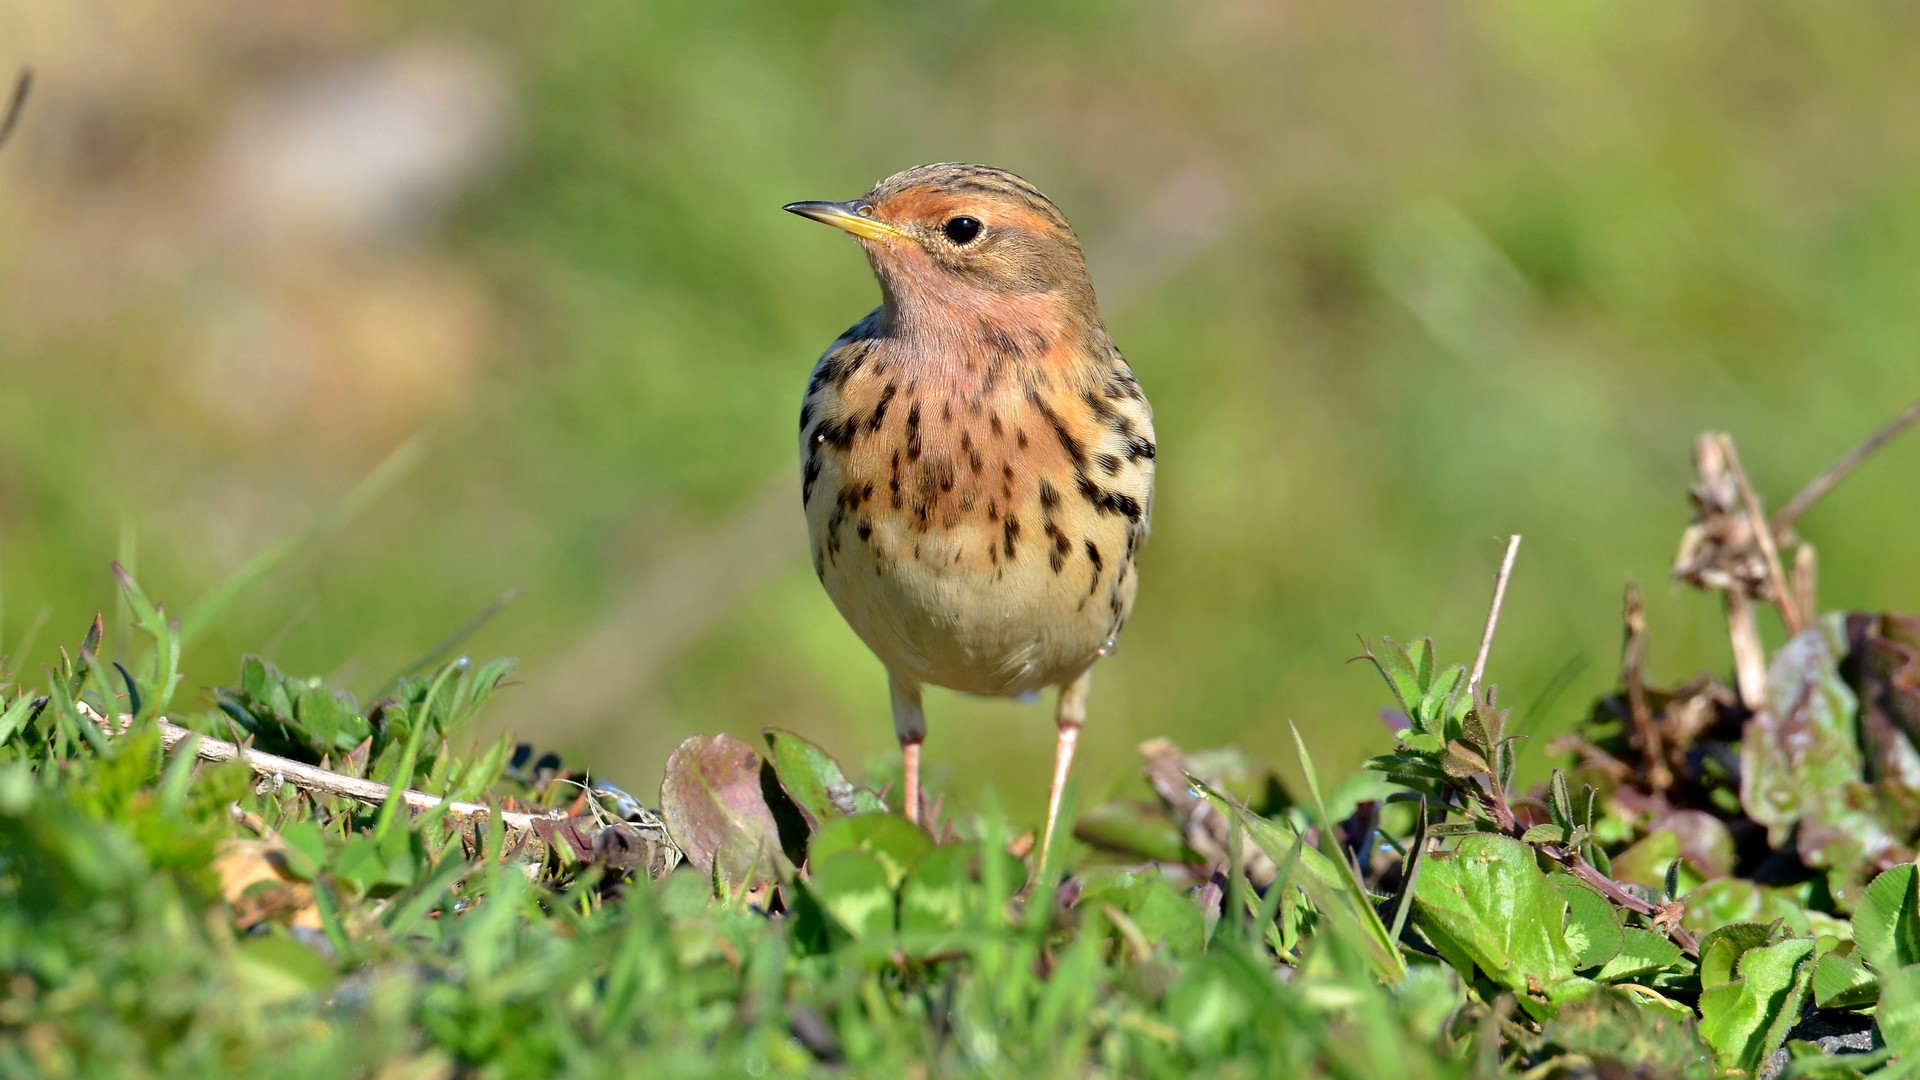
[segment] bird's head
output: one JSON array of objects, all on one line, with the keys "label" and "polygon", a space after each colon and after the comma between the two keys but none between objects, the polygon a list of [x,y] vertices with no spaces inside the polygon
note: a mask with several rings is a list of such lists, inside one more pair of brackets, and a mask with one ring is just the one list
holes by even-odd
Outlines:
[{"label": "bird's head", "polygon": [[1093,295],[1084,256],[1070,225],[1049,198],[1011,172],[980,165],[941,163],[914,167],[883,180],[866,195],[846,202],[795,202],[783,209],[844,230],[860,240],[880,281],[889,307],[911,317],[924,309],[982,306],[1045,297],[1067,308],[1092,313]]}]

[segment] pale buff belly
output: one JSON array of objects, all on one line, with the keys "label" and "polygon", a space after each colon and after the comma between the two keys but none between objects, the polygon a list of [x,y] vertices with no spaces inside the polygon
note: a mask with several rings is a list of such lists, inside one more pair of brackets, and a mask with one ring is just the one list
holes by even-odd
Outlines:
[{"label": "pale buff belly", "polygon": [[[1030,521],[1008,556],[1004,530],[967,524],[952,530],[918,530],[899,516],[834,515],[835,507],[822,499],[808,514],[823,585],[848,623],[894,675],[905,680],[986,695],[1018,695],[1069,682],[1107,651],[1130,610],[1135,588],[1125,524],[1117,519],[1094,520],[1074,533],[1072,558],[1053,558],[1053,540],[1039,533],[1039,521]],[[1087,540],[1107,554],[1097,570],[1085,554]],[[837,544],[826,541],[829,528],[840,537]]]}]

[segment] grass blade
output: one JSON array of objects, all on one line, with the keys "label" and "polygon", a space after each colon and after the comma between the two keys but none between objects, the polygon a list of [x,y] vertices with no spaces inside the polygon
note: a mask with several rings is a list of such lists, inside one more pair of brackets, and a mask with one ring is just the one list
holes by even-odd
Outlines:
[{"label": "grass blade", "polygon": [[240,600],[250,590],[335,529],[345,524],[405,477],[424,458],[424,440],[417,437],[401,445],[351,489],[304,528],[269,547],[226,578],[189,609],[180,619],[182,645],[193,642]]},{"label": "grass blade", "polygon": [[406,665],[372,695],[376,699],[387,696],[397,688],[403,678],[420,673],[441,660],[517,599],[521,590],[516,586],[507,590],[435,645]]}]

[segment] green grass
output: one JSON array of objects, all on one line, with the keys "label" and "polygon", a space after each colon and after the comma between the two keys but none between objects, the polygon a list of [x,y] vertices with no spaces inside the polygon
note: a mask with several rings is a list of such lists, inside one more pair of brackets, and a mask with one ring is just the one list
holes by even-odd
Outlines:
[{"label": "green grass", "polygon": [[[1920,703],[1897,664],[1920,639],[1920,620],[1824,621],[1775,655],[1770,674],[1785,713],[1755,717],[1738,755],[1767,788],[1731,795],[1713,768],[1683,767],[1664,798],[1714,809],[1689,822],[1652,813],[1632,778],[1586,787],[1587,771],[1533,794],[1510,785],[1514,739],[1492,689],[1470,696],[1464,667],[1440,665],[1428,640],[1369,649],[1407,726],[1372,771],[1326,788],[1298,736],[1300,798],[1244,752],[1153,750],[1156,801],[1128,798],[1088,809],[1056,877],[1036,877],[1016,818],[958,800],[926,831],[909,824],[824,750],[790,731],[767,729],[765,754],[729,736],[687,738],[669,759],[657,816],[618,791],[473,739],[474,722],[514,666],[456,659],[401,679],[373,706],[250,657],[214,707],[169,708],[181,629],[122,572],[131,643],[104,640],[100,621],[36,691],[0,692],[0,968],[0,1071],[19,1076],[287,1076],[820,1075],[1460,1077],[1589,1075],[1595,1065],[1706,1079],[1788,1055],[1798,1076],[1903,1075],[1920,1043],[1920,874],[1906,862],[1912,786],[1848,740],[1886,710]],[[161,741],[174,725],[350,775],[446,796],[423,813],[331,795],[286,765],[205,764]],[[1806,1014],[1874,1034],[1874,1053],[1830,1060],[1795,1034]],[[1710,839],[1758,824],[1789,823],[1783,847],[1740,854]],[[1582,736],[1637,769],[1630,738],[1603,706]],[[1712,685],[1648,692],[1666,726]],[[452,800],[570,816],[533,830]],[[129,726],[108,738],[93,719],[125,710]],[[1851,843],[1881,830],[1899,834],[1887,852]]]}]

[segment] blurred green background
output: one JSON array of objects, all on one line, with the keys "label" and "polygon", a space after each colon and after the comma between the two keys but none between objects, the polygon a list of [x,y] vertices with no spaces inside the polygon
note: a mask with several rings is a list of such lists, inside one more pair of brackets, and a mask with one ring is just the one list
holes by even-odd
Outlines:
[{"label": "blurred green background", "polygon": [[[1526,534],[1490,676],[1538,732],[1565,727],[1612,678],[1623,583],[1647,582],[1657,678],[1726,664],[1717,603],[1662,584],[1687,510],[1692,434],[1729,429],[1774,505],[1916,395],[1920,371],[1920,10],[1907,5],[1118,3],[464,3],[0,0],[0,75],[31,64],[39,83],[0,160],[0,652],[45,626],[12,669],[29,679],[113,597],[109,560],[128,554],[148,591],[178,610],[321,511],[412,435],[426,436],[424,463],[362,515],[251,594],[188,653],[193,685],[230,683],[245,650],[367,693],[508,589],[522,590],[464,649],[524,661],[491,719],[651,798],[665,753],[688,733],[787,725],[858,761],[892,746],[883,675],[812,579],[802,537],[793,421],[812,360],[878,296],[853,244],[777,209],[792,198],[848,198],[899,167],[954,158],[1012,167],[1055,197],[1082,234],[1111,328],[1153,399],[1162,449],[1156,518],[1135,619],[1097,680],[1083,774],[1088,797],[1132,781],[1136,742],[1163,733],[1190,747],[1233,741],[1286,761],[1290,718],[1331,773],[1381,745],[1383,688],[1353,657],[1357,634],[1436,635],[1445,656],[1470,660],[1504,535]],[[1920,437],[1892,447],[1804,522],[1821,553],[1824,605],[1920,609]],[[1049,768],[1050,705],[930,698],[934,784],[1034,812]]]}]

